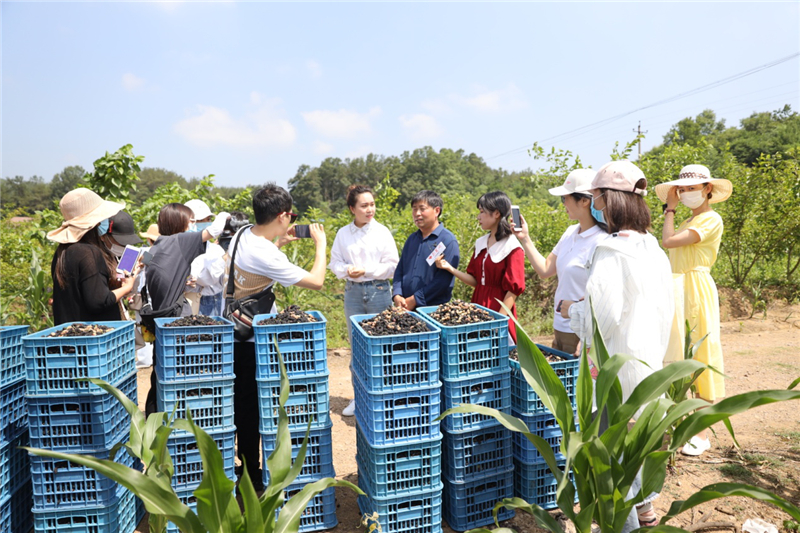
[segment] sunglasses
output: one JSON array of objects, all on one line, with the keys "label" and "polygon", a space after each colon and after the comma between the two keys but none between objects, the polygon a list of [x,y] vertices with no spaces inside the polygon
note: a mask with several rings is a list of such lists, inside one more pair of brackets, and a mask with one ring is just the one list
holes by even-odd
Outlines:
[{"label": "sunglasses", "polygon": [[295,223],[299,216],[299,215],[292,212],[284,212],[281,214],[286,214],[290,215],[290,223]]}]

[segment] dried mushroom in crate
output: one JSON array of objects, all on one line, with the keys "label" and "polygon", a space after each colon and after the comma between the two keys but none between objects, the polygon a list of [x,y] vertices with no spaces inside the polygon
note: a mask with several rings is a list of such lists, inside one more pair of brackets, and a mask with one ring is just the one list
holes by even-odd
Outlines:
[{"label": "dried mushroom in crate", "polygon": [[468,303],[458,299],[454,299],[447,303],[439,305],[435,312],[430,313],[431,318],[446,326],[453,326],[483,322],[494,320],[491,314],[485,310],[475,306],[474,304]]},{"label": "dried mushroom in crate", "polygon": [[214,326],[223,325],[225,323],[204,315],[188,315],[190,316],[183,317],[168,323],[163,326],[166,327],[184,327],[207,326]]},{"label": "dried mushroom in crate", "polygon": [[259,321],[257,325],[276,325],[300,323],[316,322],[317,320],[311,315],[303,311],[296,305],[291,305],[273,317]]},{"label": "dried mushroom in crate", "polygon": [[49,334],[48,337],[75,337],[98,336],[113,330],[114,328],[106,326],[95,324],[74,323],[67,327]]},{"label": "dried mushroom in crate", "polygon": [[[547,353],[543,353],[543,354],[548,362],[551,363],[564,361],[565,360],[553,354]],[[513,348],[509,354],[509,358],[515,361],[519,361],[518,353],[517,348]],[[565,371],[563,369],[559,369],[556,373],[559,375],[564,375]]]},{"label": "dried mushroom in crate", "polygon": [[422,321],[402,308],[396,307],[391,307],[372,318],[361,321],[360,325],[369,336],[384,336],[402,334],[418,333],[430,331],[427,325]]}]

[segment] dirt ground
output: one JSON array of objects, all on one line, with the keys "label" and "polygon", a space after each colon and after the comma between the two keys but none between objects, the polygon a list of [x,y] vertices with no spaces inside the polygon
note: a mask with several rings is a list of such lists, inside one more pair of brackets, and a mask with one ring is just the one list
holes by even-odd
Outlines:
[{"label": "dirt ground", "polygon": [[[722,422],[715,425],[716,437],[712,437],[712,449],[699,458],[678,457],[677,470],[669,473],[662,495],[654,504],[659,515],[665,514],[672,501],[684,499],[708,484],[726,481],[749,483],[768,489],[800,506],[800,402],[783,402],[760,407],[731,419],[741,449],[736,450]],[[726,387],[729,395],[757,389],[785,389],[800,373],[800,306],[772,305],[765,316],[749,317],[746,306],[735,294],[722,292],[722,338],[725,360]],[[331,417],[333,421],[334,448],[333,457],[337,478],[357,483],[355,419],[341,416],[341,412],[353,396],[349,371],[350,353],[347,349],[329,350]],[[747,518],[761,518],[782,529],[782,523],[790,517],[773,506],[740,497],[734,497],[705,504],[676,518],[669,524],[686,528],[699,522],[720,524],[707,530],[739,530]],[[360,516],[354,493],[337,487],[337,513],[339,524],[331,533],[361,533],[365,529],[359,527]],[[515,518],[501,524],[522,533],[540,531],[529,516],[519,512]],[[149,386],[149,369],[140,371],[139,392],[141,406]],[[148,532],[146,517],[136,531]],[[445,522],[442,527],[445,533],[452,531]],[[550,338],[542,337],[536,342],[547,343]]]}]

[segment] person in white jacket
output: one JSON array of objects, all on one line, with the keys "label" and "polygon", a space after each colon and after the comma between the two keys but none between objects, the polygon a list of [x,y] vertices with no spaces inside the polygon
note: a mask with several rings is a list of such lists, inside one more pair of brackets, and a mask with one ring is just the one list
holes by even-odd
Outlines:
[{"label": "person in white jacket", "polygon": [[[198,257],[191,263],[191,277],[194,283],[193,291],[187,287],[187,294],[195,293],[199,295],[199,304],[197,308],[193,305],[193,311],[205,316],[222,316],[224,301],[223,294],[226,270],[225,251],[217,243],[207,242],[206,252]],[[194,216],[190,223],[190,231],[201,232],[211,224],[212,214],[210,209],[206,203],[198,199],[194,199],[184,204],[192,210]],[[198,300],[195,298],[189,300]]]},{"label": "person in white jacket", "polygon": [[[392,286],[390,282],[399,261],[398,251],[392,234],[385,226],[374,220],[376,208],[374,194],[370,187],[353,185],[348,189],[347,204],[354,218],[352,222],[338,231],[331,250],[330,270],[340,279],[346,279],[344,299],[344,308],[350,340],[352,341],[352,327],[349,320],[351,316],[361,314],[376,314],[392,306]],[[342,412],[342,416],[355,416],[355,403],[353,399]]]}]

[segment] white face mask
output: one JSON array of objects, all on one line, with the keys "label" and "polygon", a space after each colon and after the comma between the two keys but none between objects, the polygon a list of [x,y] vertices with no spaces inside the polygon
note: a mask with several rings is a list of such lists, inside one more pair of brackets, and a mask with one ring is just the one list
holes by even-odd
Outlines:
[{"label": "white face mask", "polygon": [[111,252],[118,258],[120,258],[123,254],[125,250],[125,247],[116,244],[112,244],[110,248]]},{"label": "white face mask", "polygon": [[703,190],[695,190],[693,191],[688,191],[680,194],[680,200],[682,204],[691,209],[694,209],[700,207],[706,199],[706,195]]}]

